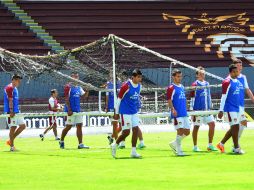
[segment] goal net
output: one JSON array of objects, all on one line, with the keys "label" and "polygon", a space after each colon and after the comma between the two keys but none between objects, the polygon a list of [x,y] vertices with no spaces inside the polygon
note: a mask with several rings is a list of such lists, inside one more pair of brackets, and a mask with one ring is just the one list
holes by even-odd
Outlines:
[{"label": "goal net", "polygon": [[[142,90],[140,98],[141,100],[141,115],[144,124],[154,124],[167,122],[168,110],[166,96],[166,88],[172,82],[171,77],[171,73],[174,68],[180,69],[183,74],[182,84],[185,86],[187,99],[189,100],[190,91],[195,90],[190,86],[196,79],[196,74],[197,68],[151,50],[145,47],[113,35],[109,35],[89,44],[57,54],[42,56],[33,56],[14,53],[0,48],[0,67],[2,80],[1,89],[10,82],[10,76],[14,73],[20,73],[24,78],[24,80],[19,88],[21,111],[26,117],[44,117],[48,116],[48,99],[50,95],[50,89],[58,89],[59,95],[60,103],[64,104],[63,91],[64,85],[70,82],[74,82],[90,92],[88,98],[83,98],[81,104],[82,114],[88,116],[94,115],[103,117],[107,117],[113,113],[104,113],[105,105],[105,96],[106,92],[113,92],[116,98],[118,90],[116,85],[119,81],[123,82],[129,79],[133,70],[138,67],[143,73]],[[219,108],[219,100],[221,93],[220,84],[223,79],[205,70],[206,79],[210,84],[209,88],[213,101],[213,110]],[[201,113],[189,112],[189,115],[216,113],[216,111],[206,111]],[[79,73],[79,80],[74,79],[69,76],[73,72]],[[106,89],[105,84],[110,81],[114,84],[112,89]],[[56,113],[60,116],[64,116],[64,113]],[[5,115],[1,115],[0,117],[5,117]]]}]

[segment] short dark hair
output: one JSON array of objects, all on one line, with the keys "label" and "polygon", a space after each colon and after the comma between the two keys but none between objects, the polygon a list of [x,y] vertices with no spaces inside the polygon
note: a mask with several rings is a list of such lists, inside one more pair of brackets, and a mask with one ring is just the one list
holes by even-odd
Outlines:
[{"label": "short dark hair", "polygon": [[181,74],[182,73],[181,70],[177,69],[174,69],[172,72],[172,76],[176,76],[177,74]]},{"label": "short dark hair", "polygon": [[242,63],[243,62],[239,59],[234,59],[233,61],[233,65],[234,64]]},{"label": "short dark hair", "polygon": [[196,71],[196,75],[201,71],[205,71],[204,67],[200,66],[197,67],[198,70]]},{"label": "short dark hair", "polygon": [[134,69],[132,73],[132,76],[135,77],[139,75],[142,75],[142,72],[138,69]]},{"label": "short dark hair", "polygon": [[51,91],[51,95],[52,95],[57,92],[57,89],[51,89],[50,93]]},{"label": "short dark hair", "polygon": [[228,68],[229,68],[229,69],[230,74],[234,69],[237,69],[237,66],[234,64],[230,64]]},{"label": "short dark hair", "polygon": [[79,73],[75,71],[74,71],[70,73],[72,74],[70,75],[77,75]]},{"label": "short dark hair", "polygon": [[22,76],[18,74],[14,74],[12,77],[12,80],[23,79],[23,77]]}]

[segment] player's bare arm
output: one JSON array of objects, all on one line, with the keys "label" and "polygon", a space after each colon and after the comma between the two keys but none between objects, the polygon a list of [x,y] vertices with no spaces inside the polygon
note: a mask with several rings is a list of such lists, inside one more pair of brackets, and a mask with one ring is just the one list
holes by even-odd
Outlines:
[{"label": "player's bare arm", "polygon": [[15,116],[15,113],[13,111],[13,98],[8,98],[9,102],[10,116],[11,118]]},{"label": "player's bare arm", "polygon": [[172,100],[168,100],[168,106],[173,115],[173,116],[177,117],[177,112],[173,106]]}]

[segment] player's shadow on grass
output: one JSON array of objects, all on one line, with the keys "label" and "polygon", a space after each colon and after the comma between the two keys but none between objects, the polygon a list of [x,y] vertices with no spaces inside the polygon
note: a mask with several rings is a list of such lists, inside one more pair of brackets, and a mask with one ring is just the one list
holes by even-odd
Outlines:
[{"label": "player's shadow on grass", "polygon": [[3,151],[1,152],[10,153],[20,153],[20,150],[11,151],[9,150],[5,150],[7,151]]},{"label": "player's shadow on grass", "polygon": [[[184,151],[184,152],[193,154],[194,155],[200,155],[213,154],[212,152],[204,151],[195,152],[191,151]],[[215,151],[215,153],[216,153],[216,152]]]},{"label": "player's shadow on grass", "polygon": [[126,159],[137,160],[141,160],[145,157],[138,158],[126,157],[118,157],[114,159],[117,160],[121,160],[124,159],[122,160]]},{"label": "player's shadow on grass", "polygon": [[243,154],[236,154],[232,152],[227,152],[229,153],[225,153],[224,155],[237,156],[243,156]]},{"label": "player's shadow on grass", "polygon": [[166,157],[175,158],[187,157],[192,156],[191,154],[187,154],[183,156],[178,156],[173,154]]},{"label": "player's shadow on grass", "polygon": [[94,147],[92,148],[105,150],[108,149],[112,149],[109,147]]},{"label": "player's shadow on grass", "polygon": [[[85,155],[74,156],[72,155],[67,155],[53,154],[44,154],[34,153],[20,152],[17,151],[17,152],[19,155],[32,156],[42,156],[57,157],[66,157],[70,158],[68,157],[83,158],[88,158],[83,156]],[[4,152],[14,153],[16,152],[5,151]]]}]

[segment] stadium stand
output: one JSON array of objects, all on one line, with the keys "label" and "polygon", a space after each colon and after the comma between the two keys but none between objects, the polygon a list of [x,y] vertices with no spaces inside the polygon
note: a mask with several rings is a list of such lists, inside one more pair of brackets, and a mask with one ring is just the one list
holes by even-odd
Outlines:
[{"label": "stadium stand", "polygon": [[22,25],[21,21],[15,18],[14,14],[12,13],[6,8],[1,4],[0,5],[0,18],[1,16],[0,23],[0,47],[17,53],[29,54],[34,55],[34,54],[41,55],[47,54],[50,49],[50,48],[44,45],[42,41],[36,37],[36,34],[30,31],[27,26]]},{"label": "stadium stand", "polygon": [[[169,13],[173,15],[190,17],[190,23],[197,27],[201,27],[206,23],[199,20],[205,16],[207,19],[211,17],[216,18],[226,15],[234,15],[246,12],[245,18],[249,18],[253,13],[252,6],[249,6],[252,1],[246,0],[242,4],[237,1],[233,0],[229,2],[216,1],[208,4],[198,2],[194,2],[190,5],[188,1],[182,1],[170,3],[162,2],[88,2],[75,2],[33,1],[17,1],[17,4],[24,10],[54,37],[66,49],[70,49],[98,39],[111,33],[145,46],[161,53],[192,65],[204,65],[205,67],[218,66],[218,57],[217,52],[220,45],[206,46],[212,42],[207,36],[212,35],[216,31],[204,31],[196,34],[193,39],[187,39],[188,33],[183,32],[183,26],[177,26],[173,19],[164,20],[161,13]],[[220,67],[228,65],[231,60],[229,53],[227,51],[224,56],[219,59]],[[244,35],[250,35],[251,31],[248,29],[251,21],[249,19],[249,23],[241,26]],[[236,17],[217,23],[229,24]],[[231,29],[226,29],[221,32],[232,32]]]}]

